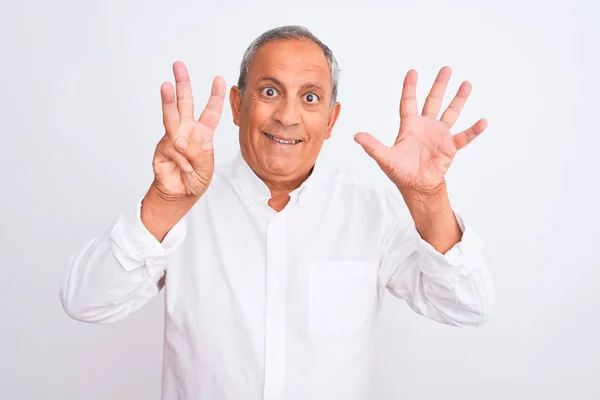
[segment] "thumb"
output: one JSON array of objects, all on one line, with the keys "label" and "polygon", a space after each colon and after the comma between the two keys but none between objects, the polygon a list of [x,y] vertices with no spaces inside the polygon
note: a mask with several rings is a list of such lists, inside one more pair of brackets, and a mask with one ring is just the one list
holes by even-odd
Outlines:
[{"label": "thumb", "polygon": [[184,137],[180,136],[175,139],[175,146],[177,150],[185,156],[193,167],[198,167],[206,160],[205,157],[213,154],[213,144],[212,140],[207,141],[203,143],[200,143],[194,140],[189,140]]},{"label": "thumb", "polygon": [[354,136],[354,140],[361,145],[366,152],[379,164],[381,165],[385,164],[385,159],[389,148],[383,144],[377,139],[368,133],[364,132],[360,132]]}]

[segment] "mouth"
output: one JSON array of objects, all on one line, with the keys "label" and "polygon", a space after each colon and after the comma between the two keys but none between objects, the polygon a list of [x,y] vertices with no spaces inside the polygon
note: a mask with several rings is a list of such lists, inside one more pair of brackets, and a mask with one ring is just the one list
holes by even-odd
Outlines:
[{"label": "mouth", "polygon": [[264,132],[261,132],[271,140],[280,144],[287,145],[295,145],[302,142],[302,140],[288,140],[281,138],[279,138]]}]

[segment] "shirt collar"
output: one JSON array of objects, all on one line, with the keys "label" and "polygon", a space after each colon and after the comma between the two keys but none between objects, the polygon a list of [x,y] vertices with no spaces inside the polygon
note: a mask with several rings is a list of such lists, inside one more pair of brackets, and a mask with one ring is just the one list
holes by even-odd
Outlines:
[{"label": "shirt collar", "polygon": [[[245,197],[249,200],[253,200],[261,204],[266,204],[271,197],[271,192],[267,186],[255,173],[250,167],[239,150],[233,162],[233,170],[232,168],[233,179]],[[308,178],[297,188],[290,192],[290,205],[297,203],[299,208],[305,205],[318,193],[322,183],[326,180],[329,169],[325,164],[317,159],[312,171]]]}]

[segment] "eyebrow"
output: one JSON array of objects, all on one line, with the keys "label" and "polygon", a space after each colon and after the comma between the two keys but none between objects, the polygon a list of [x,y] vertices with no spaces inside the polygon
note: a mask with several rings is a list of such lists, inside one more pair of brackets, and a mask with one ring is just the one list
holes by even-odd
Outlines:
[{"label": "eyebrow", "polygon": [[[301,90],[310,89],[316,89],[324,93],[324,89],[320,86],[311,82],[306,82],[301,88]],[[262,77],[258,79],[258,82],[265,81],[270,81],[281,87],[285,86],[276,78],[269,76],[265,76],[267,77]]]}]

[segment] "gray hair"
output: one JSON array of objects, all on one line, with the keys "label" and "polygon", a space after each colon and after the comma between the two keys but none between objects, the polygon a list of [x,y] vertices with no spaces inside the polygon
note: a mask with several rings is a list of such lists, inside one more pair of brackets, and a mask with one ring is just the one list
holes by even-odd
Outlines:
[{"label": "gray hair", "polygon": [[288,25],[272,29],[263,33],[250,44],[243,56],[240,68],[240,73],[237,85],[243,95],[245,92],[249,67],[258,51],[262,46],[269,42],[277,40],[289,40],[293,39],[308,40],[318,45],[324,53],[328,62],[331,74],[332,88],[331,108],[335,103],[337,98],[339,74],[340,70],[332,51],[306,28],[301,26],[293,25]]}]

